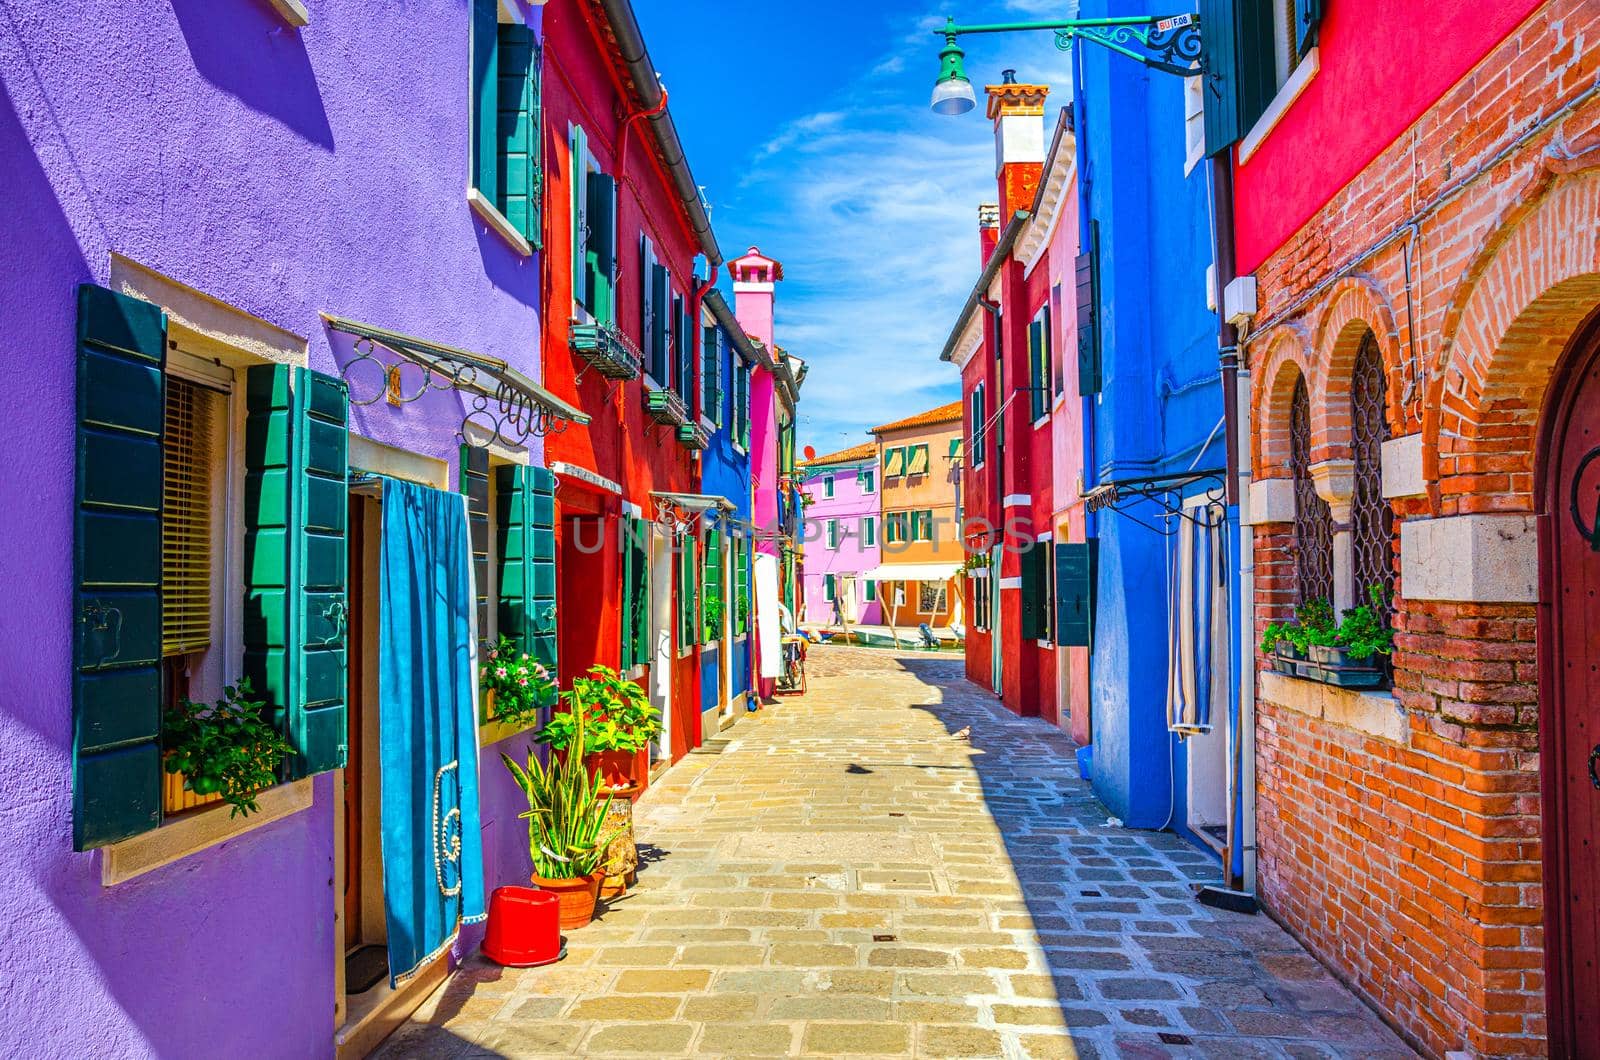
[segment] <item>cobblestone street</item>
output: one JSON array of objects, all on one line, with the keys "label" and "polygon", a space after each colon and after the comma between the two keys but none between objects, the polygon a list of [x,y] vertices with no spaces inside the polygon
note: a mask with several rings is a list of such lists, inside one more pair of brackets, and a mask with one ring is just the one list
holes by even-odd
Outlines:
[{"label": "cobblestone street", "polygon": [[[392,1038],[380,1056],[721,1056],[842,1055],[957,1057],[1385,1057],[1414,1055],[1270,919],[1220,913],[1196,904],[1189,884],[1216,878],[1215,864],[1174,836],[1108,827],[1106,811],[1078,778],[1068,739],[1040,722],[1013,718],[963,678],[958,657],[892,657],[859,649],[819,648],[811,653],[809,693],[740,720],[722,753],[691,755],[647,793],[636,820],[648,856],[636,890],[572,936],[566,961],[540,970],[502,969],[474,958]],[[971,743],[950,735],[970,725]]]}]

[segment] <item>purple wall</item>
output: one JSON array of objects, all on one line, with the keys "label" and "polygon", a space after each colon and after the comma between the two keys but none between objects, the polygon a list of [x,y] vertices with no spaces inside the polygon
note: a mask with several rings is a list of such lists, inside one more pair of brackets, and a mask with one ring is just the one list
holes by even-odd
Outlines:
[{"label": "purple wall", "polygon": [[[876,457],[863,461],[837,465],[813,465],[805,468],[806,476],[803,488],[808,500],[805,512],[806,542],[803,572],[805,584],[805,622],[820,624],[834,622],[834,605],[825,598],[825,575],[834,574],[838,582],[876,568],[881,558],[876,535],[872,546],[862,544],[862,519],[873,518],[876,533],[881,533],[881,526],[877,525],[880,509],[876,472],[874,476],[874,492],[864,494],[858,472],[863,468],[876,470]],[[878,624],[883,621],[878,601],[865,602],[865,585],[856,586],[857,614],[850,620],[865,624]],[[829,520],[839,520],[838,548],[827,548],[826,525]],[[824,481],[830,474],[834,481],[834,497],[826,497]]]},{"label": "purple wall", "polygon": [[[108,890],[99,884],[99,854],[71,852],[69,584],[73,479],[75,285],[109,280],[111,251],[311,340],[311,367],[334,372],[336,351],[316,314],[323,310],[506,358],[537,379],[538,268],[477,222],[467,206],[468,5],[456,0],[393,5],[310,0],[311,25],[295,31],[264,0],[26,1],[8,7],[0,46],[0,227],[6,234],[6,266],[0,269],[0,328],[10,384],[0,390],[0,444],[10,470],[0,480],[0,739],[9,750],[0,786],[0,945],[15,968],[0,1002],[0,1050],[17,1055],[316,1057],[333,1052],[332,777],[318,777],[313,808]],[[454,463],[461,402],[443,394],[405,408],[353,409],[352,431]],[[484,821],[492,822],[491,883],[527,878],[517,794],[491,750],[484,752]]]}]

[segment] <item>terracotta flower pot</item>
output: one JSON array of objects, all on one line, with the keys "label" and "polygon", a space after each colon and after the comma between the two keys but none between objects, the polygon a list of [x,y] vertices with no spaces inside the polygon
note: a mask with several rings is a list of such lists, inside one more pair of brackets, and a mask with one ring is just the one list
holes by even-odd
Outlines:
[{"label": "terracotta flower pot", "polygon": [[606,787],[618,789],[632,788],[638,784],[638,768],[640,753],[632,751],[611,750],[591,753],[585,757],[585,763],[593,777],[597,777]]},{"label": "terracotta flower pot", "polygon": [[587,876],[562,879],[553,879],[532,875],[531,882],[542,890],[554,893],[558,900],[559,926],[564,929],[577,929],[585,926],[592,920],[604,872],[597,871]]}]

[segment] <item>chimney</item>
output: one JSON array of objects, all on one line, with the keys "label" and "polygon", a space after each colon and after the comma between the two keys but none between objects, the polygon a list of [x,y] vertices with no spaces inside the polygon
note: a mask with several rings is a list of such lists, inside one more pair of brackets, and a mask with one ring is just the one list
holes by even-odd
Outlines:
[{"label": "chimney", "polygon": [[783,279],[782,263],[761,254],[757,247],[751,246],[744,255],[730,262],[728,266],[735,296],[735,317],[747,335],[770,348],[774,347],[774,305],[775,283]]},{"label": "chimney", "polygon": [[1049,87],[1045,85],[1017,83],[1014,70],[1003,70],[1002,84],[985,86],[988,97],[987,114],[994,123],[996,143],[996,160],[1002,225],[1008,222],[1017,210],[1028,208],[1033,201],[1041,175],[1045,149],[1043,113]]},{"label": "chimney", "polygon": [[1000,220],[999,205],[994,203],[983,203],[978,208],[978,221],[980,241],[980,268],[986,266],[998,242],[1000,230]]}]

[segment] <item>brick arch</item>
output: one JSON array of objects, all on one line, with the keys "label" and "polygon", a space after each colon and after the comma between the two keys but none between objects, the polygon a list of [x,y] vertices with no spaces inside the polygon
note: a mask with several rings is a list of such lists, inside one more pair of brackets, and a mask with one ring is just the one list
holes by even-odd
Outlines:
[{"label": "brick arch", "polygon": [[1556,362],[1578,325],[1600,305],[1600,171],[1591,170],[1579,176],[1555,181],[1537,205],[1524,211],[1503,236],[1490,242],[1491,257],[1474,271],[1478,277],[1461,299],[1459,321],[1438,369],[1432,374],[1424,423],[1424,443],[1431,471],[1438,477],[1440,514],[1476,511],[1532,510],[1536,429],[1545,391]]},{"label": "brick arch", "polygon": [[1257,479],[1286,478],[1289,455],[1289,409],[1296,381],[1304,377],[1311,388],[1314,379],[1306,333],[1300,325],[1291,323],[1277,326],[1268,336],[1264,352],[1251,370],[1252,386],[1251,401],[1253,432],[1256,443],[1253,447],[1252,474]]},{"label": "brick arch", "polygon": [[[1391,304],[1375,282],[1365,277],[1352,276],[1335,283],[1315,332],[1314,358],[1318,369],[1311,394],[1312,462],[1350,458],[1352,451],[1350,396],[1349,382],[1364,334],[1373,332],[1389,379],[1397,379],[1400,362],[1399,334]],[[1399,421],[1400,396],[1392,385],[1386,401],[1391,425]]]}]

